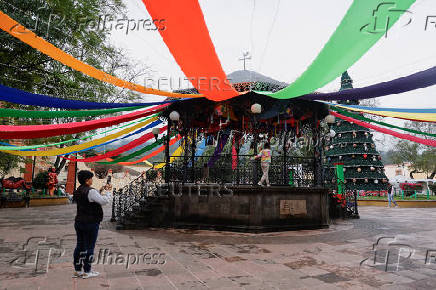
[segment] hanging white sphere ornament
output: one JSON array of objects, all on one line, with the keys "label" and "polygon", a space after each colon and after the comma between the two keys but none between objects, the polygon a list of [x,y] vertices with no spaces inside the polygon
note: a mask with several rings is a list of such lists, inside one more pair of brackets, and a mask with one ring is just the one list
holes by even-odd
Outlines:
[{"label": "hanging white sphere ornament", "polygon": [[353,147],[356,148],[357,146],[356,142],[355,144],[354,142]]},{"label": "hanging white sphere ornament", "polygon": [[378,184],[379,180],[378,182],[378,179],[375,179],[374,182],[376,184]]},{"label": "hanging white sphere ornament", "polygon": [[333,149],[335,147],[332,145],[330,145],[330,149]]},{"label": "hanging white sphere ornament", "polygon": [[334,116],[330,114],[326,116],[325,119],[326,123],[331,124],[335,123],[335,116]]},{"label": "hanging white sphere ornament", "polygon": [[359,166],[357,169],[357,173],[358,171],[360,173],[362,170]]},{"label": "hanging white sphere ornament", "polygon": [[256,103],[252,105],[251,108],[251,112],[254,114],[260,114],[262,109],[261,105],[257,103]]},{"label": "hanging white sphere ornament", "polygon": [[176,111],[172,111],[169,116],[170,120],[174,121],[178,121],[180,117],[180,114]]},{"label": "hanging white sphere ornament", "polygon": [[341,138],[343,136],[340,134],[338,134],[338,137]]},{"label": "hanging white sphere ornament", "polygon": [[346,170],[345,166],[343,169],[343,172],[347,171]]},{"label": "hanging white sphere ornament", "polygon": [[331,138],[335,137],[336,133],[332,128],[329,133],[329,135]]},{"label": "hanging white sphere ornament", "polygon": [[370,169],[372,171],[376,170],[375,169],[375,167],[371,166]]},{"label": "hanging white sphere ornament", "polygon": [[365,183],[368,183],[368,178],[365,178],[364,182],[365,180]]},{"label": "hanging white sphere ornament", "polygon": [[342,156],[339,156],[339,160],[342,160]]},{"label": "hanging white sphere ornament", "polygon": [[352,182],[353,180],[353,183],[356,183],[356,178],[353,178]]}]

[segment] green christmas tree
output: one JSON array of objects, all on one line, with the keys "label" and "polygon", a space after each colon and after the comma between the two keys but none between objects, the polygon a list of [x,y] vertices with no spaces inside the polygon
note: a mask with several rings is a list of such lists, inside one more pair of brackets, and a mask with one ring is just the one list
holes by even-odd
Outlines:
[{"label": "green christmas tree", "polygon": [[[334,170],[335,163],[344,163],[345,186],[346,190],[382,191],[387,190],[388,180],[384,172],[384,166],[381,161],[381,156],[377,150],[370,130],[352,123],[336,118],[336,122],[329,127],[336,133],[334,137],[330,139],[325,149],[326,178],[326,182],[333,187],[336,185],[336,180]],[[341,79],[341,90],[349,89],[353,88],[353,82],[347,72],[343,72]],[[359,104],[359,101],[349,100],[338,103],[347,104]]]}]

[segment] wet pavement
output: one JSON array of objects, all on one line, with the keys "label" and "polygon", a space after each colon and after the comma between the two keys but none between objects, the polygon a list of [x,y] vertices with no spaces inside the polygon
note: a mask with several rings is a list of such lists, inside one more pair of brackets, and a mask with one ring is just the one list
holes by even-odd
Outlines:
[{"label": "wet pavement", "polygon": [[205,289],[418,289],[436,289],[436,209],[424,209],[365,207],[360,209],[361,219],[338,221],[328,229],[257,234],[191,230],[157,229],[130,231],[116,231],[114,225],[109,221],[110,207],[105,208],[105,219],[101,226],[95,253],[95,264],[92,269],[102,273],[99,277],[87,280],[71,278],[72,270],[72,255],[75,245],[74,221],[75,205],[65,205],[37,208],[0,209],[0,289]]}]

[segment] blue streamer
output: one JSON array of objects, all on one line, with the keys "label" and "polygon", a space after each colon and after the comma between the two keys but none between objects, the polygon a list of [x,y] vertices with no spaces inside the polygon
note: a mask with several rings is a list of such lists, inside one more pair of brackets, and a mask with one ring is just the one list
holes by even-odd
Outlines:
[{"label": "blue streamer", "polygon": [[[140,103],[103,103],[91,102],[76,100],[70,100],[39,94],[35,94],[1,85],[0,86],[0,101],[4,101],[24,105],[28,105],[46,107],[68,109],[103,109],[127,107],[138,106],[148,106],[157,105],[175,102],[182,100],[170,100],[160,102]],[[182,99],[187,100],[189,99]]]}]

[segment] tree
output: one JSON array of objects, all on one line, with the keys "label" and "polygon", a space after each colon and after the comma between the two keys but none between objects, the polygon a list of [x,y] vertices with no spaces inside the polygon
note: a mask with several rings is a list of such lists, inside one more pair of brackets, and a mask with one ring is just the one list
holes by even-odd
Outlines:
[{"label": "tree", "polygon": [[[344,174],[347,190],[359,190],[382,191],[387,189],[387,178],[384,172],[384,166],[381,161],[381,157],[376,148],[373,138],[373,134],[371,134],[369,129],[357,125],[343,120],[338,119],[330,127],[335,133],[335,135],[326,146],[325,151],[325,162],[327,169],[327,178],[326,182],[332,186],[336,186],[335,169],[335,163],[344,163]],[[346,71],[342,76],[341,81],[341,90],[352,88],[352,80]],[[351,104],[359,104],[359,101],[345,101],[342,103]]]},{"label": "tree", "polygon": [[[394,164],[401,164],[409,161],[411,164],[410,178],[414,178],[413,173],[425,173],[428,179],[433,179],[436,175],[436,148],[405,140],[400,140],[394,145],[395,150],[391,150],[388,152]],[[419,122],[409,121],[405,123],[405,127],[427,133],[436,134],[436,124],[429,122]],[[435,137],[419,134],[420,138],[430,139]]]},{"label": "tree", "polygon": [[[51,43],[80,60],[106,72],[133,82],[139,82],[139,78],[149,76],[150,68],[141,64],[128,59],[123,51],[113,46],[109,41],[110,31],[93,27],[102,16],[114,18],[125,13],[125,7],[121,0],[54,0],[50,1],[40,0],[28,0],[26,1],[0,1],[0,9],[17,21]],[[70,68],[54,60],[10,35],[4,31],[0,31],[0,84],[35,93],[70,99],[103,102],[117,102],[134,100],[139,98],[139,94],[96,80]],[[91,118],[30,119],[23,119],[15,118],[6,120],[2,117],[1,124],[42,124],[75,122],[88,120]],[[84,134],[79,134],[40,139],[28,140],[27,144],[51,143],[79,137]],[[16,108],[31,110],[36,108],[30,106],[23,106],[10,103],[2,103],[2,107]],[[65,162],[58,157],[55,163],[58,171],[64,166]],[[18,157],[10,157],[14,162],[18,162]]]}]

